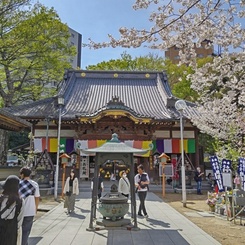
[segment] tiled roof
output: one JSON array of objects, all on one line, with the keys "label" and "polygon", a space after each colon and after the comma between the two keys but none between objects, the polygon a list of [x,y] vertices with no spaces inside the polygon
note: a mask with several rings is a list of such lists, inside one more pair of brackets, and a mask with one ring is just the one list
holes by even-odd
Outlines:
[{"label": "tiled roof", "polygon": [[[123,109],[128,111],[138,117],[142,117],[153,118],[157,120],[170,120],[179,116],[174,107],[176,99],[172,94],[165,73],[153,72],[133,72],[111,71],[100,71],[70,70],[65,74],[65,78],[60,87],[58,96],[63,96],[65,100],[65,104],[62,110],[62,119],[73,119],[79,116],[87,117],[95,115],[109,107],[113,110],[113,105],[109,105],[111,100],[116,97],[121,101]],[[23,118],[44,118],[48,116],[57,117],[58,113],[57,108],[57,97],[53,97],[28,104],[6,109],[14,114]],[[192,107],[194,104],[188,104]],[[117,109],[119,105],[115,105]]]}]

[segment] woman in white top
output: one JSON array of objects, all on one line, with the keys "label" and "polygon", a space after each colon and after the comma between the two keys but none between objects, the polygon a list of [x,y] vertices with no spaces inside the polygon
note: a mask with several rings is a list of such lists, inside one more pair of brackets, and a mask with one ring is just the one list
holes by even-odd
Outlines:
[{"label": "woman in white top", "polygon": [[129,197],[130,189],[130,183],[127,177],[127,175],[125,171],[122,171],[121,177],[119,181],[118,190],[118,192],[122,194],[123,195],[128,198]]},{"label": "woman in white top", "polygon": [[64,206],[64,208],[68,208],[67,209],[68,214],[72,212],[74,212],[75,202],[75,195],[78,195],[79,193],[79,185],[77,177],[76,177],[73,169],[71,169],[70,175],[66,180],[64,188],[63,193],[66,194]]},{"label": "woman in white top", "polygon": [[144,216],[146,218],[148,218],[148,215],[145,206],[145,201],[148,189],[148,186],[150,182],[148,174],[144,172],[144,170],[143,165],[139,165],[137,168],[138,172],[134,179],[136,188],[140,202],[138,213],[139,216],[143,216],[142,213],[143,210]]}]

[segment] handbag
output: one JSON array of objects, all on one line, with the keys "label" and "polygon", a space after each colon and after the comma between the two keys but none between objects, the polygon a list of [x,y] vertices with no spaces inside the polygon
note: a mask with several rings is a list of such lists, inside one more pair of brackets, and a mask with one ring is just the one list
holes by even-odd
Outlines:
[{"label": "handbag", "polygon": [[67,191],[66,194],[66,196],[71,196],[71,191]]}]

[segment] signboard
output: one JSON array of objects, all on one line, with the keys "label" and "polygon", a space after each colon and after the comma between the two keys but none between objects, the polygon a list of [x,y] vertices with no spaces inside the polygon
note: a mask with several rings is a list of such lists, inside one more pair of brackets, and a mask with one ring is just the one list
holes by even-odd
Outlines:
[{"label": "signboard", "polygon": [[[165,165],[164,168],[164,173],[166,177],[172,177],[173,175],[173,168],[171,163],[171,165],[167,164],[169,165]],[[159,177],[161,177],[163,173],[163,168],[161,164],[159,164]]]},{"label": "signboard", "polygon": [[229,173],[222,173],[223,181],[223,185],[224,187],[228,187],[232,188],[233,187],[232,178],[232,173],[231,172]]}]

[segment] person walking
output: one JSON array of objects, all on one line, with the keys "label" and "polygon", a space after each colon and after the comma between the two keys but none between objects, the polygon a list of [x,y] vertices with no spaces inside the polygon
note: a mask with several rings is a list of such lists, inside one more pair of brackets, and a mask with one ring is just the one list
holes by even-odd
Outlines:
[{"label": "person walking", "polygon": [[64,208],[67,208],[67,212],[68,214],[72,212],[74,212],[75,202],[75,196],[79,194],[79,184],[78,179],[75,175],[75,173],[73,169],[71,169],[70,175],[66,180],[63,192],[65,195],[65,199]]},{"label": "person walking", "polygon": [[7,178],[3,186],[3,191],[0,197],[0,245],[21,245],[21,227],[23,220],[24,201],[19,195],[18,190],[19,192],[19,179],[16,175],[11,175],[7,177]]},{"label": "person walking", "polygon": [[202,171],[201,173],[201,168],[199,167],[197,167],[194,178],[197,184],[197,195],[202,195],[201,189],[202,183],[202,177],[204,173]]},{"label": "person walking", "polygon": [[129,197],[130,189],[130,183],[128,177],[127,179],[127,175],[125,171],[122,171],[121,175],[121,179],[120,177],[118,187],[118,192],[122,194],[123,195],[128,198]]},{"label": "person walking", "polygon": [[235,176],[233,183],[234,181],[235,187],[235,189],[240,189],[241,184],[241,180],[239,175],[237,172]]},{"label": "person walking", "polygon": [[24,217],[22,225],[22,245],[28,245],[28,238],[31,231],[34,217],[36,215],[38,207],[40,195],[39,187],[38,183],[30,179],[31,173],[31,169],[27,167],[24,167],[20,169],[20,176],[21,180],[19,186],[19,192],[20,196],[24,199],[25,203],[24,208]]},{"label": "person walking", "polygon": [[138,213],[139,216],[143,216],[142,214],[142,210],[145,218],[148,218],[148,215],[145,206],[145,200],[147,195],[148,187],[148,186],[150,182],[148,174],[145,171],[144,173],[144,169],[143,165],[139,165],[137,168],[138,174],[136,175],[135,176],[134,180],[136,188],[136,193],[137,191],[140,202]]},{"label": "person walking", "polygon": [[206,178],[206,179],[212,188],[213,186],[214,188],[213,182],[213,178],[211,174],[212,173],[209,173]]},{"label": "person walking", "polygon": [[[98,179],[98,193],[97,195],[99,200],[101,197],[102,193],[104,190],[104,186],[103,179],[100,174],[99,172]],[[95,179],[93,178],[91,182],[91,190],[93,190],[93,187]]]}]

